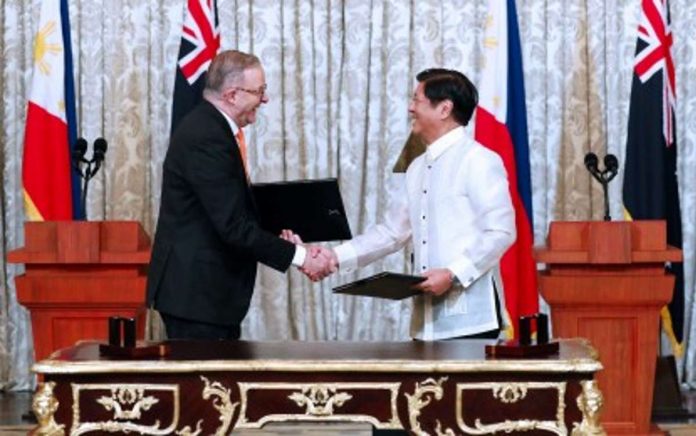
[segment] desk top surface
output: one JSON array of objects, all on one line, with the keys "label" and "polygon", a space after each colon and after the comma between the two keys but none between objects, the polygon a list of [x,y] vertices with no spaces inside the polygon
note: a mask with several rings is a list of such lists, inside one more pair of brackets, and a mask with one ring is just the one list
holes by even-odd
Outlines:
[{"label": "desk top surface", "polygon": [[560,350],[557,355],[529,358],[485,358],[485,345],[494,342],[483,340],[458,340],[427,342],[418,341],[398,342],[349,342],[327,341],[322,342],[298,341],[274,342],[246,341],[168,341],[169,353],[165,358],[117,359],[99,355],[99,342],[90,341],[80,342],[74,346],[57,351],[49,358],[36,363],[33,368],[34,372],[45,374],[108,373],[163,373],[217,371],[266,371],[365,372],[493,372],[512,371],[535,372],[567,372],[594,373],[602,368],[596,352],[585,339],[566,339],[560,341]]}]

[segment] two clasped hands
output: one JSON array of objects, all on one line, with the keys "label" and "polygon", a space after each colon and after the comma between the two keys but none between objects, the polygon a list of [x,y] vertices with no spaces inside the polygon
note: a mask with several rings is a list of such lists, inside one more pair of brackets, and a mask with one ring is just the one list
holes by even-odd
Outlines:
[{"label": "two clasped hands", "polygon": [[303,245],[307,250],[307,252],[304,263],[300,269],[309,279],[316,282],[325,278],[338,270],[338,260],[334,251],[328,248],[316,245],[305,245],[299,235],[288,229],[283,229],[281,233],[280,237],[285,240],[298,245]]},{"label": "two clasped hands", "polygon": [[[305,245],[299,236],[291,230],[285,229],[281,232],[280,238],[298,245],[303,245],[307,250],[307,254],[303,265],[300,269],[309,279],[316,282],[321,280],[336,272],[339,265],[338,259],[334,251],[329,248],[316,245]],[[427,278],[422,282],[412,288],[436,295],[441,295],[451,288],[455,277],[451,270],[444,268],[436,268],[425,271],[422,275]]]}]

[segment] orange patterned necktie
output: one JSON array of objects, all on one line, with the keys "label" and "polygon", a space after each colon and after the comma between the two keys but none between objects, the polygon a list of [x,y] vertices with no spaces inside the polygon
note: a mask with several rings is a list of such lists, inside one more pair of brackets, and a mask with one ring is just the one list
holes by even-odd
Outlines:
[{"label": "orange patterned necktie", "polygon": [[245,171],[248,177],[249,171],[248,173],[247,154],[247,148],[244,133],[242,129],[239,129],[235,137],[239,148],[243,163]]}]

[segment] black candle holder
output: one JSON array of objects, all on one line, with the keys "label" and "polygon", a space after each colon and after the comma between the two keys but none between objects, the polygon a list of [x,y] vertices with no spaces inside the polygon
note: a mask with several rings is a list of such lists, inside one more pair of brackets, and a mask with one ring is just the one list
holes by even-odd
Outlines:
[{"label": "black candle holder", "polygon": [[116,316],[108,318],[108,344],[99,344],[100,354],[107,357],[116,358],[159,358],[167,356],[169,352],[169,346],[163,343],[138,346],[136,343],[136,322],[134,318]]},{"label": "black candle holder", "polygon": [[109,318],[108,323],[109,346],[126,347],[135,347],[135,318],[127,318],[115,316]]}]

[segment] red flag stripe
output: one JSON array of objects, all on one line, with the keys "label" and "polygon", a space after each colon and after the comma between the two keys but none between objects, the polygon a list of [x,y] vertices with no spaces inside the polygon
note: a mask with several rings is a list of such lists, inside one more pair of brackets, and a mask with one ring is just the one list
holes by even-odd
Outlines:
[{"label": "red flag stripe", "polygon": [[643,0],[643,10],[646,16],[650,23],[655,35],[658,39],[662,40],[666,32],[664,21],[666,19],[655,6],[654,0]]},{"label": "red flag stripe", "polygon": [[198,70],[207,66],[206,64],[210,62],[214,56],[214,53],[211,57],[207,50],[196,54],[196,56],[189,60],[186,64],[181,67],[183,73],[185,77],[192,77]]},{"label": "red flag stripe", "polygon": [[[72,202],[70,166],[66,163],[70,162],[68,150],[65,140],[57,140],[57,138],[68,138],[67,127],[64,121],[51,114],[41,107],[30,101],[28,105],[27,120],[27,128],[25,134],[23,166],[23,184],[25,192],[41,215],[41,219],[60,220],[72,220]],[[56,165],[63,161],[67,165]],[[45,187],[51,187],[50,192]]]},{"label": "red flag stripe", "polygon": [[655,47],[648,55],[643,58],[636,64],[635,68],[636,72],[639,76],[643,76],[649,72],[659,62],[664,58],[664,53],[661,47]]},{"label": "red flag stripe", "polygon": [[189,12],[197,25],[203,40],[208,45],[215,40],[214,29],[215,24],[212,15],[212,10],[210,15],[203,10],[199,1],[189,1]]},{"label": "red flag stripe", "polygon": [[675,69],[671,52],[671,47],[673,43],[673,38],[668,21],[668,10],[666,0],[642,0],[641,22],[638,28],[639,38],[643,40],[647,45],[638,52],[635,61],[635,71],[642,82],[647,82],[657,71],[662,71],[665,76],[663,83],[663,101],[662,105],[663,113],[663,134],[667,148],[674,142],[674,134],[672,124],[673,109],[675,102]]},{"label": "red flag stripe", "polygon": [[665,59],[667,69],[670,82],[673,83],[674,77],[674,67],[671,55],[671,47],[673,43],[673,38],[671,32],[668,30],[666,22],[667,17],[665,16],[666,12],[665,3],[661,2],[663,9],[662,14],[656,7],[654,1],[648,0],[643,0],[645,14],[653,28],[655,36],[660,42],[658,48],[661,52],[662,57]]},{"label": "red flag stripe", "polygon": [[525,210],[519,195],[517,184],[517,175],[513,144],[507,126],[499,122],[495,116],[478,105],[476,112],[476,140],[500,155],[508,175],[509,190],[515,211],[517,238],[515,242],[503,256],[500,263],[501,275],[503,280],[507,310],[511,319],[516,320],[521,315],[528,315],[534,313],[538,310],[538,300],[536,284],[536,266],[531,255],[531,248],[533,244],[532,230]]},{"label": "red flag stripe", "polygon": [[202,0],[189,0],[187,3],[187,12],[182,31],[182,37],[196,47],[193,50],[180,59],[178,63],[182,73],[189,83],[195,82],[198,78],[207,68],[210,62],[215,56],[220,46],[220,35],[215,23],[216,21],[216,12],[214,4],[210,2],[206,2],[207,8],[204,8]]}]

